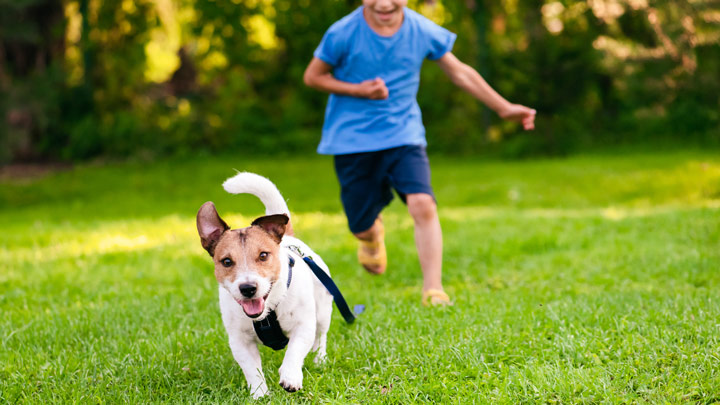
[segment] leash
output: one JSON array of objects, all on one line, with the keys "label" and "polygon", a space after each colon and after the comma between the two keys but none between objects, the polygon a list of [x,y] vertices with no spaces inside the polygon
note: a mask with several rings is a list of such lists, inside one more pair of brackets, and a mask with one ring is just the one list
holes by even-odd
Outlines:
[{"label": "leash", "polygon": [[315,275],[333,297],[336,306],[347,323],[350,324],[354,322],[356,318],[355,315],[358,315],[364,311],[364,305],[357,305],[354,307],[354,311],[351,311],[345,299],[337,286],[328,274],[320,268],[310,256],[306,256],[299,248],[299,246],[291,245],[287,247],[300,256],[307,265],[308,265]]},{"label": "leash", "polygon": [[348,306],[343,296],[338,288],[331,278],[309,257],[303,257],[303,261],[309,266],[315,275],[321,282],[332,296],[337,307],[347,324],[352,324],[355,320],[355,316]]}]

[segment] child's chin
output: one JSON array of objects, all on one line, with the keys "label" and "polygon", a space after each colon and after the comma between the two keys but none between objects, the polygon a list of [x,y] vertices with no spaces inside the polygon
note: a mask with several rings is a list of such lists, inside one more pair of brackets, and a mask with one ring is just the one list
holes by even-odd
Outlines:
[{"label": "child's chin", "polygon": [[394,13],[392,14],[380,14],[378,13],[374,16],[376,16],[375,20],[380,24],[385,25],[389,25],[393,23],[397,20],[398,16],[398,15]]}]

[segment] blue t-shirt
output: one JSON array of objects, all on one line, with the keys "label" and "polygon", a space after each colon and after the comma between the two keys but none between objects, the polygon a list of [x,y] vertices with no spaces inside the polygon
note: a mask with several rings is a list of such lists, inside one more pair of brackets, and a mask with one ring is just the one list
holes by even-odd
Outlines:
[{"label": "blue t-shirt", "polygon": [[313,55],[333,67],[333,76],[339,80],[352,83],[358,83],[378,77],[384,80],[389,92],[388,99],[374,100],[334,94],[329,95],[318,153],[334,155],[382,150],[405,145],[417,145],[426,146],[425,131],[416,97],[420,80],[420,70],[424,59],[437,60],[451,49],[457,36],[410,9],[404,7],[404,18],[400,29],[390,37],[381,36],[371,29],[364,18],[362,6],[332,25],[325,34]]}]

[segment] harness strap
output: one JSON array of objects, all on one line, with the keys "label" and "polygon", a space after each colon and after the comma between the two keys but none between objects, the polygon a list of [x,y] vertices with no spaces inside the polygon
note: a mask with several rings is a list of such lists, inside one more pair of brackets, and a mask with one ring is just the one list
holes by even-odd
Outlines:
[{"label": "harness strap", "polygon": [[[275,350],[280,350],[286,347],[289,341],[282,330],[278,321],[274,310],[269,312],[267,316],[262,320],[253,322],[253,326],[256,334],[263,344]],[[290,256],[289,257],[287,288],[289,287],[292,279],[292,269],[296,261]]]},{"label": "harness strap", "polygon": [[262,321],[253,322],[253,326],[258,337],[264,345],[276,350],[280,350],[286,347],[289,341],[289,340],[284,334],[277,319],[275,311],[270,311],[266,317]]},{"label": "harness strap", "polygon": [[287,287],[288,289],[290,285],[292,280],[292,270],[295,264],[295,261],[293,257],[289,256],[288,257],[289,261],[288,274]]}]

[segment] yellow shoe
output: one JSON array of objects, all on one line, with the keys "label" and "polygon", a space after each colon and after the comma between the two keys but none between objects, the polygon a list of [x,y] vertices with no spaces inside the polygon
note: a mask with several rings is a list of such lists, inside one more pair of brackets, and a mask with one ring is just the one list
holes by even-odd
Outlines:
[{"label": "yellow shoe", "polygon": [[384,227],[381,221],[378,218],[375,223],[379,225],[380,229],[378,237],[375,241],[364,241],[360,240],[357,252],[358,261],[370,273],[378,275],[385,272],[387,265],[387,255],[384,240]]},{"label": "yellow shoe", "polygon": [[423,306],[452,306],[453,304],[450,300],[449,296],[442,290],[434,289],[430,289],[423,292],[422,301]]}]

